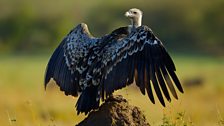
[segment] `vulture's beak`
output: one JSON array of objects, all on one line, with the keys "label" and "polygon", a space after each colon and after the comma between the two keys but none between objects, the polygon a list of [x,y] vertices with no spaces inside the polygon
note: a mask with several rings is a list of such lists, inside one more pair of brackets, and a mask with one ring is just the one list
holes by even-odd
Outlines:
[{"label": "vulture's beak", "polygon": [[131,14],[127,11],[125,14],[126,17],[129,17],[130,15]]}]

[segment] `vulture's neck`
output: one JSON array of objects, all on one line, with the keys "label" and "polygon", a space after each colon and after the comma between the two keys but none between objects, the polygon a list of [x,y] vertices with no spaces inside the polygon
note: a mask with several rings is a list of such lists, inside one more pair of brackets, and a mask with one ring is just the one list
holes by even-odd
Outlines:
[{"label": "vulture's neck", "polygon": [[140,18],[133,18],[131,21],[132,27],[136,28],[142,25],[142,17],[138,17]]},{"label": "vulture's neck", "polygon": [[131,19],[131,25],[129,25],[129,33],[130,33],[140,26],[142,25],[142,17],[137,18]]}]

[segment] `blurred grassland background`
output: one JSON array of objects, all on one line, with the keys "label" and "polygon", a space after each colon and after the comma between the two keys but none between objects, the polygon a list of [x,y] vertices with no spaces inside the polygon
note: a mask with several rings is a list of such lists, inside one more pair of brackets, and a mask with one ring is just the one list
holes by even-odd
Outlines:
[{"label": "blurred grassland background", "polygon": [[218,0],[208,1],[200,0],[196,1],[192,0],[184,0],[180,1],[176,0],[163,1],[143,0],[136,1],[132,0],[114,1],[97,0],[93,1],[89,0],[83,1],[68,0],[64,1],[60,0],[41,0],[37,1],[33,0],[0,0],[0,90],[1,94],[0,99],[0,121],[2,126],[46,126],[73,125],[81,121],[85,116],[77,116],[74,108],[77,98],[67,97],[52,83],[44,92],[43,80],[45,68],[49,58],[53,51],[68,32],[79,23],[84,22],[88,25],[91,33],[95,36],[101,36],[110,32],[114,29],[129,24],[129,20],[124,17],[124,12],[133,7],[139,8],[144,12],[143,24],[148,25],[163,42],[173,58],[177,68],[177,73],[184,87],[185,91],[183,95],[179,93],[179,100],[174,100],[164,108],[159,104],[154,105],[150,103],[147,96],[142,96],[139,91],[134,85],[128,88],[115,92],[121,94],[133,104],[141,108],[145,113],[150,124],[158,126],[161,125],[165,126],[172,125],[219,126],[224,125],[224,77],[223,79],[224,68],[224,0]]}]

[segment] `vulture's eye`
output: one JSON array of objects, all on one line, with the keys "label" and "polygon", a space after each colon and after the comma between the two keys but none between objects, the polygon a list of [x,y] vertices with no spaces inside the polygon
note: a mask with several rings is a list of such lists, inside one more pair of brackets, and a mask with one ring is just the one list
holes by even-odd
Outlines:
[{"label": "vulture's eye", "polygon": [[134,12],[132,13],[137,14],[137,12]]}]

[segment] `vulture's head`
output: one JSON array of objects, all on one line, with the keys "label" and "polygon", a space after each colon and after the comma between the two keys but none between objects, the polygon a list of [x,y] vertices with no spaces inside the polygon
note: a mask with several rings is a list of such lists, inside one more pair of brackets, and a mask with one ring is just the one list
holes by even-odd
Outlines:
[{"label": "vulture's head", "polygon": [[141,26],[142,22],[142,17],[143,13],[140,9],[134,8],[131,9],[125,13],[125,16],[129,18],[131,21],[133,27],[137,27]]}]

